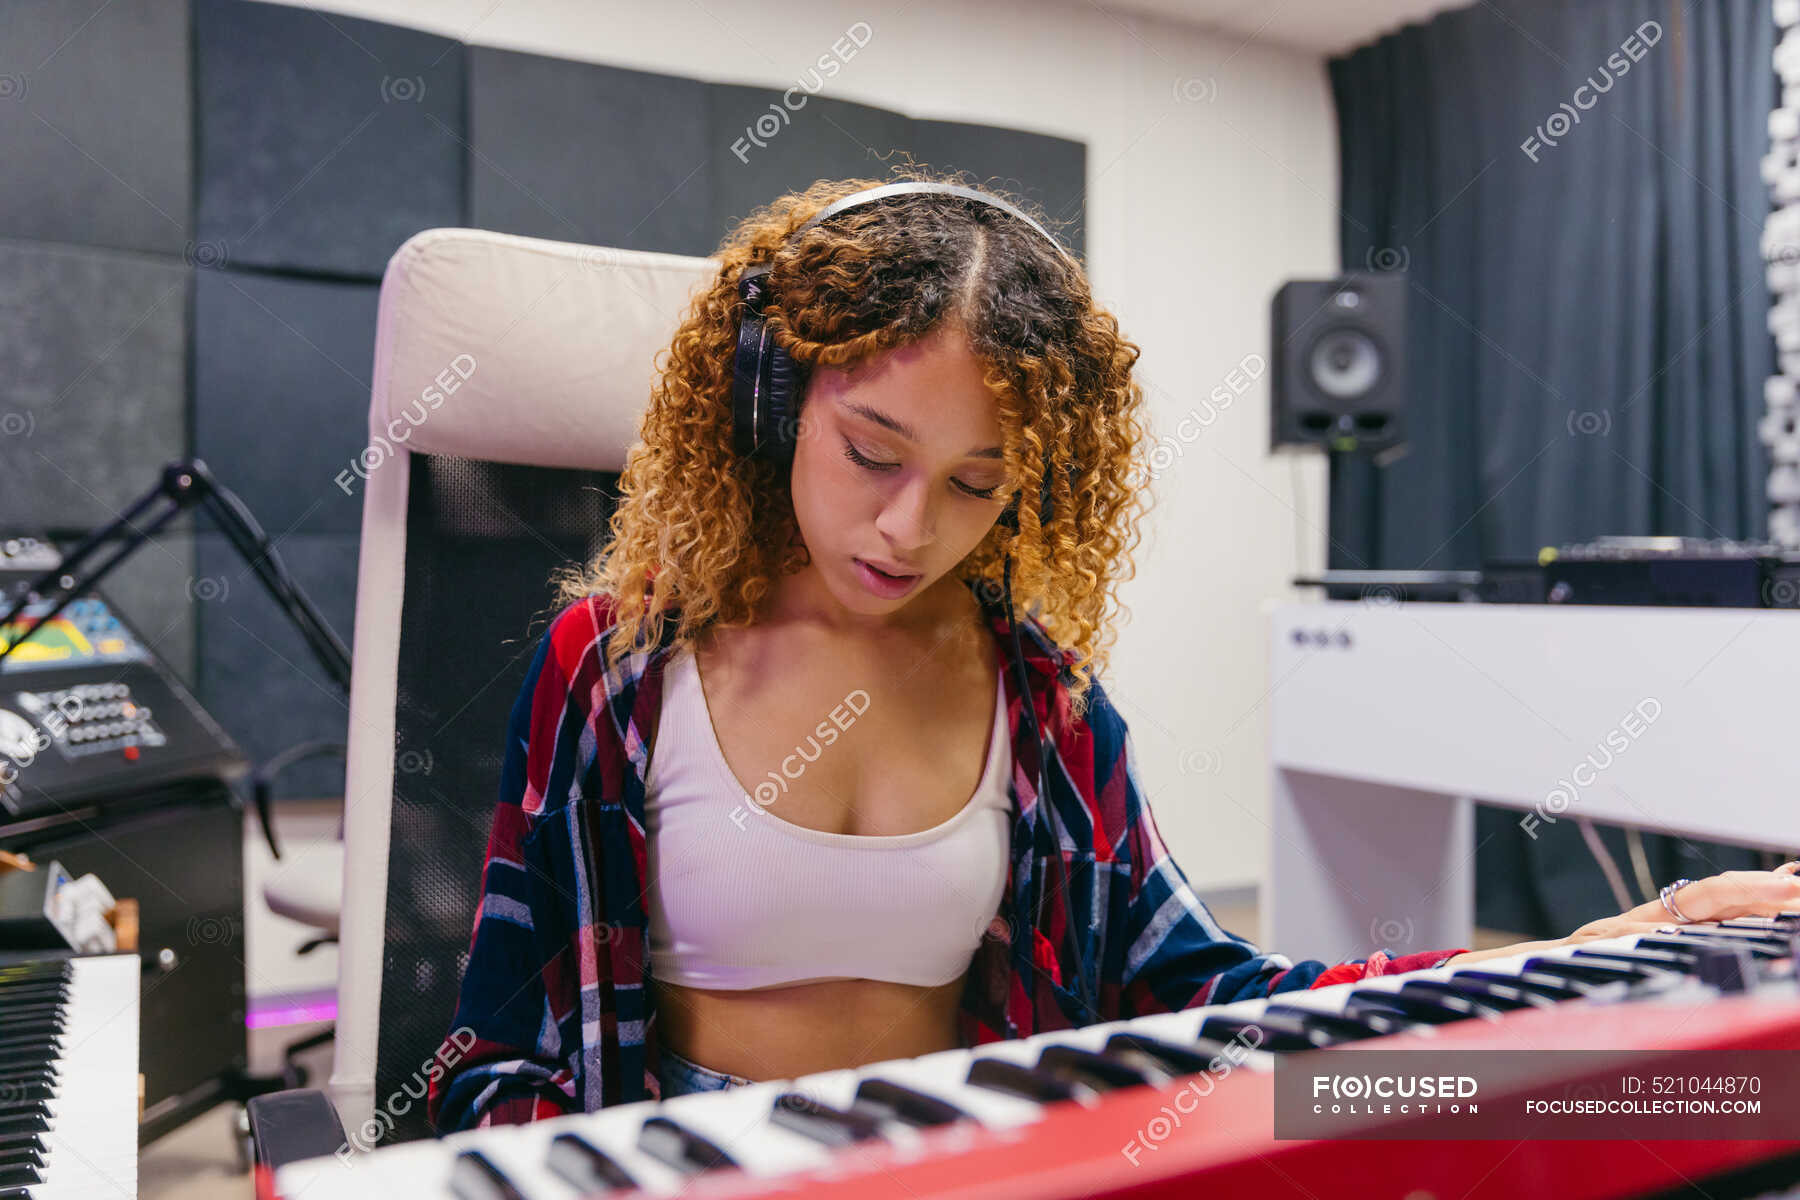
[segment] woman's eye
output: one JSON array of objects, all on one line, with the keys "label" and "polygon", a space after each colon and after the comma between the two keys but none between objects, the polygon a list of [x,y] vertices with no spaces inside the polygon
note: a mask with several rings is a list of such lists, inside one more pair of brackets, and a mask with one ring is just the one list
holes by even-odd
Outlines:
[{"label": "woman's eye", "polygon": [[[852,443],[845,441],[843,445],[844,456],[850,461],[861,468],[874,471],[887,471],[897,468],[900,464],[875,461],[868,458],[858,452]],[[965,484],[958,480],[953,480],[957,487],[966,494],[979,499],[992,499],[999,490],[998,485],[978,489]]]},{"label": "woman's eye", "polygon": [[894,468],[899,464],[873,461],[860,454],[850,442],[846,441],[844,445],[844,453],[847,459],[859,466],[867,469],[880,471]]}]

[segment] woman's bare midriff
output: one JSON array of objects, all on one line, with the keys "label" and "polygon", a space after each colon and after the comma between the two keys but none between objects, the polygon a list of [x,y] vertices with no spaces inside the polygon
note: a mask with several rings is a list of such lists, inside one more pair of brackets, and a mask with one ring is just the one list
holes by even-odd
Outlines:
[{"label": "woman's bare midriff", "polygon": [[912,1057],[958,1046],[956,1018],[962,987],[962,979],[932,989],[867,979],[826,980],[759,989],[724,991],[655,983],[658,1040],[694,1062],[714,1070],[758,1080],[785,1078],[896,1058]]}]

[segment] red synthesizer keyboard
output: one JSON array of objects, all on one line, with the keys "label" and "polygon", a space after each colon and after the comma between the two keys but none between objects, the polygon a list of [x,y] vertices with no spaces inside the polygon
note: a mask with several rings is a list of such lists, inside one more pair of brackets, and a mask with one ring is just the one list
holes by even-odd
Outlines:
[{"label": "red synthesizer keyboard", "polygon": [[1551,1136],[1454,1138],[1450,1116],[1375,1117],[1381,1136],[1276,1137],[1277,1066],[1350,1062],[1370,1051],[1410,1051],[1429,1069],[1448,1051],[1523,1051],[1502,1084],[1482,1083],[1481,1100],[1497,1112],[1525,1097],[1565,1094],[1578,1077],[1562,1051],[1617,1051],[1635,1074],[1689,1072],[1695,1050],[1775,1064],[1800,1047],[1800,996],[1794,969],[1800,914],[1703,924],[1248,1001],[1135,1019],[663,1101],[287,1164],[263,1188],[284,1199],[570,1200],[604,1191],[611,1195],[894,1197],[1278,1196],[1464,1200],[1483,1197],[1776,1196],[1800,1186],[1800,1112],[1774,1111],[1793,1072],[1768,1080],[1769,1115],[1724,1137],[1631,1137],[1628,1124],[1597,1141]]}]

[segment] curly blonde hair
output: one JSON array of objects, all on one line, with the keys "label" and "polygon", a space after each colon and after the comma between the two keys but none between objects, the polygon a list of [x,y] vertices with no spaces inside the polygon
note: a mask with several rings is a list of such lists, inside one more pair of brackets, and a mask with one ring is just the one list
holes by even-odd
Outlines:
[{"label": "curly blonde hair", "polygon": [[[1143,389],[1131,376],[1140,348],[1120,334],[1116,318],[1094,302],[1081,266],[1011,215],[955,196],[918,192],[851,209],[796,237],[794,232],[831,202],[884,180],[818,181],[752,212],[722,241],[717,275],[694,297],[669,346],[656,355],[657,381],[623,472],[608,542],[591,563],[556,572],[559,605],[598,593],[612,599],[616,619],[605,649],[608,663],[656,643],[674,618],[676,646],[707,630],[753,625],[776,580],[810,562],[797,530],[787,475],[773,463],[734,454],[731,436],[731,390],[740,305],[737,277],[748,265],[771,264],[765,323],[802,374],[821,364],[838,367],[923,338],[948,321],[963,328],[996,400],[1008,480],[1017,491],[1017,532],[998,523],[955,570],[960,579],[998,597],[1004,555],[1011,552],[1013,596],[1066,654],[1073,714],[1083,713],[1091,679],[1108,661],[1117,582],[1131,577],[1142,509]],[[1016,197],[964,177],[913,169],[903,177],[976,186],[1030,212]],[[1018,496],[1038,497],[1046,473],[1051,477],[1052,521],[1040,525],[1037,503],[1018,503]]]}]

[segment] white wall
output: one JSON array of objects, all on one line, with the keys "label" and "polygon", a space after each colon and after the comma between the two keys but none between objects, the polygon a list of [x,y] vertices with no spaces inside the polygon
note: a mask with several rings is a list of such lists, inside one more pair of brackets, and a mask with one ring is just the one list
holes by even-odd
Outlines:
[{"label": "white wall", "polygon": [[1286,595],[1298,562],[1313,570],[1323,563],[1324,475],[1318,460],[1268,456],[1267,376],[1224,409],[1202,410],[1202,434],[1182,444],[1176,427],[1248,353],[1268,354],[1268,301],[1287,277],[1331,277],[1338,261],[1335,123],[1323,63],[1315,57],[1147,17],[1108,13],[1084,4],[912,0],[623,3],[618,0],[307,0],[306,6],[422,28],[469,42],[719,81],[788,87],[858,19],[874,30],[867,45],[827,86],[826,94],[926,117],[998,124],[1082,140],[1088,147],[1087,249],[1095,289],[1138,345],[1156,433],[1181,449],[1156,482],[1157,505],[1146,523],[1137,576],[1121,592],[1128,610],[1106,683],[1132,730],[1141,778],[1171,849],[1198,888],[1260,883],[1267,833],[1263,601]]}]

